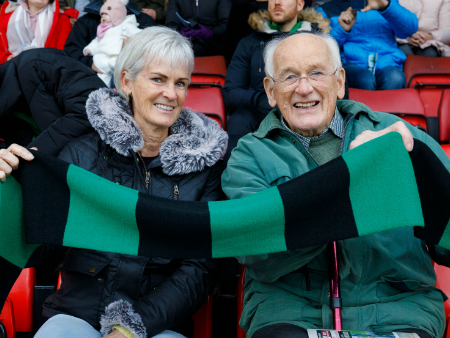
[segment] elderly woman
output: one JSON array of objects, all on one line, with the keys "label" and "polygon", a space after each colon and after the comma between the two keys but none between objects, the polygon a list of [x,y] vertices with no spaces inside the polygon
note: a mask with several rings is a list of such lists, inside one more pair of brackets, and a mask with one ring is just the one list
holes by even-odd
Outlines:
[{"label": "elderly woman", "polygon": [[1,7],[0,14],[0,64],[5,62],[16,56],[25,50],[44,47],[62,49],[71,30],[72,26],[70,22],[69,16],[74,17],[78,16],[78,11],[72,9],[60,14],[59,0],[18,0],[17,2],[9,1],[5,1]]},{"label": "elderly woman", "polygon": [[[161,26],[146,29],[131,38],[118,57],[114,77],[118,93],[105,88],[93,92],[86,104],[87,115],[96,131],[70,142],[58,157],[118,184],[157,196],[178,200],[210,201],[221,198],[220,178],[222,165],[219,160],[226,150],[227,135],[213,120],[187,109],[182,109],[193,66],[194,55],[189,41],[173,30]],[[192,316],[208,297],[215,285],[216,265],[210,259],[166,259],[154,257],[143,257],[76,249],[69,249],[65,258],[58,267],[62,274],[62,287],[45,301],[43,315],[50,317],[34,337],[136,337],[191,337],[193,330]],[[26,159],[32,156],[27,150],[16,145],[0,152],[0,177],[17,166],[16,154]]]}]

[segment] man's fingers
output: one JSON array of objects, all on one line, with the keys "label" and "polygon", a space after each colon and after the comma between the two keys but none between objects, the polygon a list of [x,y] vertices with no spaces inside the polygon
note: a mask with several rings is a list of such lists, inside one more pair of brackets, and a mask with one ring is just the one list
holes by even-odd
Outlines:
[{"label": "man's fingers", "polygon": [[34,159],[34,157],[31,152],[30,152],[25,148],[21,146],[16,144],[11,144],[13,145],[9,146],[7,150],[13,154],[22,158],[29,161]]},{"label": "man's fingers", "polygon": [[2,171],[0,169],[0,182],[4,183],[6,180],[6,174]]},{"label": "man's fingers", "polygon": [[403,142],[406,148],[409,152],[413,150],[414,143],[414,139],[411,133],[404,123],[400,121],[399,121],[381,131],[383,132],[383,134],[393,131],[400,133]]},{"label": "man's fingers", "polygon": [[365,8],[361,9],[361,12],[365,12],[369,11],[373,9],[371,5],[366,6]]}]

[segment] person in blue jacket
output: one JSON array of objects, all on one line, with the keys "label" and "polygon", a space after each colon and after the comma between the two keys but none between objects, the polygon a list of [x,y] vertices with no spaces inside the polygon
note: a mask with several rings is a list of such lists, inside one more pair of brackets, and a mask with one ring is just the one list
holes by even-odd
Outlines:
[{"label": "person in blue jacket", "polygon": [[[403,71],[403,63],[407,58],[397,46],[396,36],[400,38],[408,37],[416,32],[418,28],[418,17],[400,5],[398,0],[367,0],[367,6],[358,11],[350,7],[338,16],[331,17],[331,34],[336,40],[343,51],[344,68],[347,74],[349,86],[353,88],[372,90],[400,89],[405,87],[406,80]],[[324,10],[319,8],[318,10],[324,17],[328,16]]]}]

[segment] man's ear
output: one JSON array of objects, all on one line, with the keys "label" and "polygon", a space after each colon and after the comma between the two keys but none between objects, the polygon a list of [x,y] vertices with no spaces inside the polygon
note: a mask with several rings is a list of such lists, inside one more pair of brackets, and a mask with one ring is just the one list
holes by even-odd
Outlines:
[{"label": "man's ear", "polygon": [[264,86],[268,99],[269,104],[271,107],[275,107],[277,103],[276,102],[273,91],[274,89],[274,83],[271,88],[270,84],[272,81],[272,79],[268,77],[265,77],[264,80]]},{"label": "man's ear", "polygon": [[341,67],[338,71],[339,75],[337,79],[338,87],[338,91],[337,95],[339,99],[342,99],[345,95],[345,76],[346,76],[344,68]]},{"label": "man's ear", "polygon": [[304,0],[298,0],[297,7],[297,12],[299,12],[303,10],[305,4]]}]

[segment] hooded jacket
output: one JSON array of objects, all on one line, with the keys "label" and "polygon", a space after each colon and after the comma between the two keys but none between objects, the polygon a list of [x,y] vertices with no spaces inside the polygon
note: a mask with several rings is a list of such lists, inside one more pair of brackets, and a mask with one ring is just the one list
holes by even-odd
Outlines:
[{"label": "hooded jacket", "polygon": [[[56,0],[49,6],[54,6],[54,13],[52,25],[47,39],[45,45],[46,48],[56,48],[62,50],[69,34],[72,28],[70,21],[69,16],[63,13],[60,13],[59,2],[60,1]],[[19,6],[17,2],[13,2],[5,1],[1,7],[0,14],[0,64],[4,63],[11,54],[8,49],[7,30],[9,21],[15,9]]]},{"label": "hooded jacket", "polygon": [[[100,23],[100,9],[103,4],[103,0],[95,0],[85,7],[87,14],[78,19],[74,25],[73,28],[68,37],[64,49],[66,54],[79,61],[91,68],[93,63],[93,55],[86,56],[83,54],[83,50],[97,35],[97,28]],[[150,27],[155,25],[155,21],[148,15],[137,10],[136,4],[130,2],[126,5],[127,9],[127,15],[134,14],[139,25],[139,29]]]},{"label": "hooded jacket", "polygon": [[[402,68],[406,58],[405,54],[397,47],[396,37],[401,38],[405,38],[415,33],[418,28],[418,20],[415,14],[406,9],[399,4],[399,0],[390,0],[388,7],[383,11],[371,10],[364,13],[358,11],[356,21],[350,32],[345,31],[340,25],[338,21],[339,16],[331,17],[331,34],[343,49],[343,60],[348,63],[353,63],[367,70],[369,55],[378,53],[376,65],[376,71],[390,66],[395,67]],[[323,13],[323,10],[318,9]]]},{"label": "hooded jacket", "polygon": [[106,86],[93,71],[75,60],[67,56],[63,51],[46,48],[39,48],[24,51],[10,61],[0,65],[0,140],[0,148],[6,147],[11,143],[17,143],[23,146],[37,147],[39,151],[55,156],[73,139],[93,131],[85,110],[86,101],[90,92]]},{"label": "hooded jacket", "polygon": [[[445,328],[444,293],[435,287],[436,277],[426,243],[414,237],[414,231],[413,226],[337,242],[342,306],[342,321],[344,329],[349,330],[387,333],[402,329],[422,329],[435,338],[441,338]],[[333,317],[330,305],[330,288],[326,244],[297,250],[264,255],[245,256],[237,258],[246,268],[243,310],[240,325],[250,338],[259,328],[278,323],[289,323],[307,329],[329,329],[333,327]],[[222,178],[222,186],[225,193],[230,199],[241,198],[281,184],[318,167],[315,160],[296,137],[282,126],[279,111],[274,109],[265,119],[256,132],[244,136],[234,150]],[[379,131],[401,120],[392,114],[374,112],[361,103],[345,100],[337,101],[337,108],[345,120],[345,133],[341,147],[342,153],[347,152],[352,141],[365,130]],[[450,172],[450,161],[437,142],[427,134],[410,125],[405,123],[415,139],[425,142]],[[439,255],[432,258],[439,264],[449,265],[450,252],[435,245]],[[375,203],[369,210],[360,210],[366,214],[377,213],[378,207]],[[324,196],[324,203],[330,203],[330,211],[333,207],[333,196]],[[366,181],[369,186],[372,178],[369,173]],[[299,191],[298,194],[308,194],[308,191]]]},{"label": "hooded jacket", "polygon": [[[83,319],[104,334],[108,334],[114,325],[119,324],[131,332],[135,338],[151,337],[167,329],[179,332],[188,337],[192,336],[192,322],[190,318],[202,305],[215,286],[216,276],[216,266],[212,259],[171,259],[125,255],[71,248],[57,270],[62,271],[62,287],[45,301],[43,315],[49,317],[63,313]],[[221,199],[220,177],[222,164],[219,160],[227,146],[227,134],[211,119],[190,110],[183,109],[160,148],[160,155],[146,166],[137,154],[144,144],[141,132],[133,118],[127,102],[116,92],[106,89],[101,89],[91,94],[86,109],[89,119],[96,131],[73,141],[60,153],[59,158],[118,184],[160,197],[188,201],[209,201]]]},{"label": "hooded jacket", "polygon": [[[241,107],[252,107],[259,106],[270,110],[271,108],[268,103],[264,88],[263,81],[265,75],[263,53],[265,44],[275,37],[285,33],[281,33],[275,30],[270,29],[268,25],[269,17],[268,11],[260,11],[249,15],[249,24],[252,28],[255,31],[241,40],[238,45],[227,70],[227,75],[223,92],[224,103],[226,108],[233,111]],[[329,20],[323,18],[321,14],[317,13],[311,9],[307,9],[299,12],[298,16],[299,20],[303,22],[298,31],[305,31],[320,30],[326,33],[330,31],[329,24]]]}]

